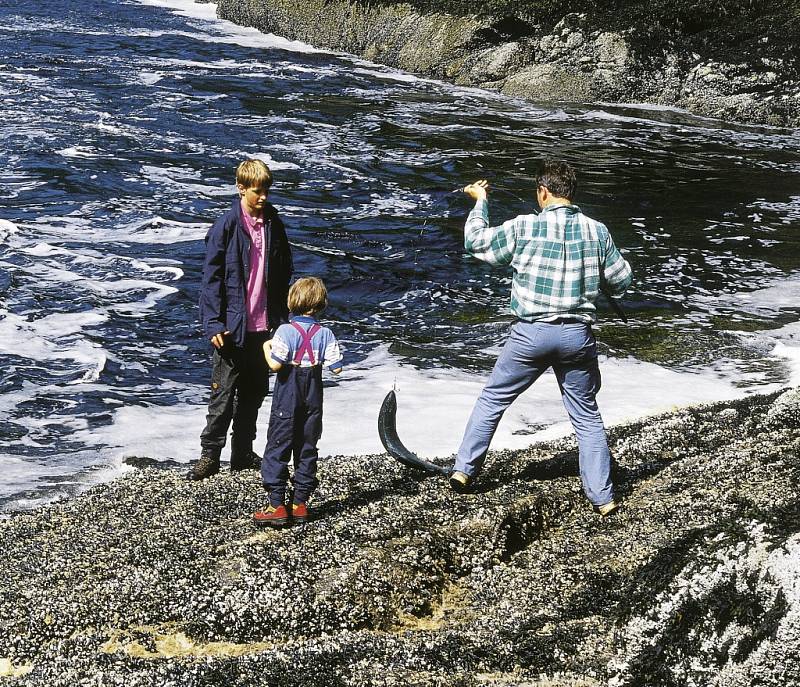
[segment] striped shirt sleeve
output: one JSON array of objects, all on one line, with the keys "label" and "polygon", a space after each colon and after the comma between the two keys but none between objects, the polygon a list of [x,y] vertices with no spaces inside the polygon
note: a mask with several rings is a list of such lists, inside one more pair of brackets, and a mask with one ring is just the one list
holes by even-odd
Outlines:
[{"label": "striped shirt sleeve", "polygon": [[276,362],[282,364],[286,364],[290,362],[290,355],[293,355],[289,343],[285,338],[287,333],[284,325],[281,325],[275,333],[272,339],[272,345],[271,358]]},{"label": "striped shirt sleeve", "polygon": [[329,369],[333,371],[342,369],[343,365],[343,357],[337,340],[331,331],[327,330],[328,337],[325,342],[325,346],[323,358],[323,365],[329,367]]},{"label": "striped shirt sleeve", "polygon": [[507,265],[511,264],[516,249],[516,220],[510,220],[496,227],[489,227],[488,202],[482,199],[478,201],[466,220],[464,240],[465,250],[478,259],[493,265]]},{"label": "striped shirt sleeve", "polygon": [[624,258],[614,243],[610,233],[606,229],[605,261],[603,269],[603,278],[613,296],[618,297],[622,296],[632,282],[632,271],[630,265]]}]

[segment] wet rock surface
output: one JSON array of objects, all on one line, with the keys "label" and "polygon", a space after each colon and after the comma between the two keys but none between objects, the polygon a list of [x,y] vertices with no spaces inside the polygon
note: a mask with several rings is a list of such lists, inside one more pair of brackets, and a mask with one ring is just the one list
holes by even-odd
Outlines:
[{"label": "wet rock surface", "polygon": [[199,483],[185,482],[180,472],[143,467],[72,500],[0,520],[0,675],[13,685],[444,685],[751,685],[783,685],[800,683],[800,391],[791,390],[730,403],[693,407],[610,430],[623,511],[605,520],[594,514],[580,492],[575,442],[569,437],[521,451],[492,453],[474,494],[452,494],[443,478],[417,475],[384,455],[337,457],[322,462],[313,522],[276,531],[255,529],[249,517],[265,504],[257,472],[224,473]]},{"label": "wet rock surface", "polygon": [[[486,8],[452,1],[439,3],[350,0],[218,0],[219,17],[324,48],[348,52],[404,70],[465,85],[487,88],[540,102],[592,102],[651,103],[684,108],[701,115],[750,123],[800,127],[800,66],[782,12],[791,18],[796,32],[800,8],[792,5],[758,13],[759,22],[753,24],[736,1],[721,2],[716,20],[707,19],[705,29],[689,26],[678,28],[677,11],[672,26],[663,25],[646,11],[646,2],[639,3],[638,14],[612,11],[616,18],[610,22],[601,2],[596,16],[575,10],[554,18],[536,3],[494,2],[496,15],[486,15]],[[750,2],[748,11],[758,12]],[[574,0],[577,7],[587,4]]]}]

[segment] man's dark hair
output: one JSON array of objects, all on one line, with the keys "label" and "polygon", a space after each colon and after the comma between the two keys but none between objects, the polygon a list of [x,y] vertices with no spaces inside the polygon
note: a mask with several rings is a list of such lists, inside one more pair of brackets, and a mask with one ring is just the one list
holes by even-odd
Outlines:
[{"label": "man's dark hair", "polygon": [[540,164],[536,178],[536,187],[543,186],[547,188],[554,196],[565,198],[569,200],[573,199],[577,190],[577,181],[574,169],[567,162],[550,159],[546,159]]}]

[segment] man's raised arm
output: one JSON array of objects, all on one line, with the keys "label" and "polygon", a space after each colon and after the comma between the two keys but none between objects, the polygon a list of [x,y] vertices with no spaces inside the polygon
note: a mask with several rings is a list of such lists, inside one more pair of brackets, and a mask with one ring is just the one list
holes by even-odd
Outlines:
[{"label": "man's raised arm", "polygon": [[493,265],[507,265],[511,263],[514,253],[516,237],[514,220],[508,221],[497,227],[489,227],[488,198],[488,191],[489,185],[487,180],[481,180],[464,187],[464,192],[476,201],[476,205],[470,213],[465,224],[464,237],[465,250],[478,259]]}]

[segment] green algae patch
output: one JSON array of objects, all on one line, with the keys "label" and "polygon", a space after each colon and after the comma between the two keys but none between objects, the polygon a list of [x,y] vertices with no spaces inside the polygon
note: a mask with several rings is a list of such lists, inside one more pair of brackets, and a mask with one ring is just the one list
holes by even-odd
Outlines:
[{"label": "green algae patch", "polygon": [[455,616],[461,616],[470,609],[470,593],[468,589],[455,583],[448,583],[443,589],[441,598],[438,602],[431,605],[428,613],[418,615],[411,613],[399,612],[397,618],[397,625],[393,630],[398,633],[411,632],[423,632],[438,631],[453,624]]},{"label": "green algae patch", "polygon": [[[197,642],[182,632],[161,632],[154,630],[143,629],[135,633],[119,631],[113,633],[106,643],[102,645],[101,652],[109,654],[122,652],[131,657],[146,659],[199,658],[234,658],[262,652],[274,648],[274,644],[266,642],[246,643],[222,642]],[[0,672],[2,669],[2,662],[0,662]]]},{"label": "green algae patch", "polygon": [[24,664],[15,666],[9,658],[0,658],[0,678],[14,678],[23,676],[29,673],[34,667],[30,664]]},{"label": "green algae patch", "polygon": [[733,313],[729,315],[715,315],[710,318],[710,323],[713,329],[723,331],[754,333],[778,329],[795,321],[793,314],[789,313],[775,313],[769,318],[753,316],[746,316],[739,313]]},{"label": "green algae patch", "polygon": [[689,327],[682,330],[679,326],[663,327],[654,322],[652,326],[623,325],[604,323],[597,333],[598,341],[616,354],[630,354],[634,352],[638,360],[652,364],[680,366],[708,365],[727,357],[745,360],[758,360],[764,358],[764,351],[738,334],[759,331],[758,327],[748,328],[747,323],[718,318],[705,329],[695,330]]},{"label": "green algae patch", "polygon": [[[704,346],[709,345],[709,341],[701,341],[697,332],[653,326],[639,327],[628,325],[604,324],[597,337],[602,343],[617,351],[636,351],[636,357],[644,362],[659,364],[679,364],[691,361],[706,353]],[[713,338],[717,334],[710,332],[703,339]]]}]

